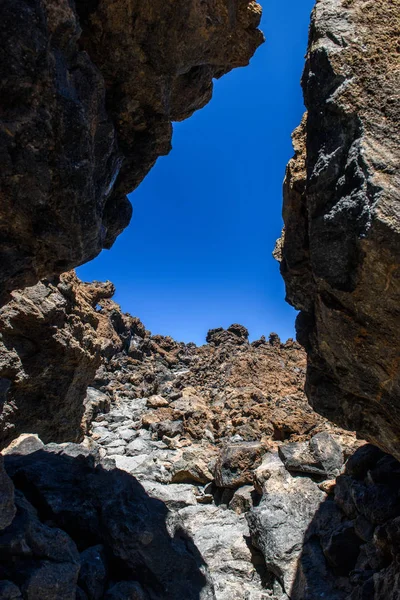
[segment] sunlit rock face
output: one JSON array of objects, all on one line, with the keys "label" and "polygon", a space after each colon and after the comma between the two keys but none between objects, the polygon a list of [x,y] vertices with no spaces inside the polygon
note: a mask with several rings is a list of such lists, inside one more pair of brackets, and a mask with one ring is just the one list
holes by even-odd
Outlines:
[{"label": "sunlit rock face", "polygon": [[399,163],[398,134],[399,104],[396,98],[399,88],[398,32],[400,17],[400,1],[319,0],[313,12],[306,65],[302,82],[307,113],[294,135],[295,156],[288,166],[284,189],[284,236],[277,248],[289,302],[301,311],[297,323],[298,340],[307,348],[308,360],[306,391],[313,407],[328,418],[368,439],[396,457],[400,458],[400,332],[399,328],[400,282],[399,260],[400,256]]},{"label": "sunlit rock face", "polygon": [[138,185],[160,155],[168,154],[171,146],[172,121],[185,119],[211,99],[212,79],[246,63],[264,39],[258,27],[262,10],[255,2],[228,0],[201,3],[197,0],[106,1],[4,0],[1,6],[0,35],[0,162],[0,299],[3,303],[11,290],[35,284],[39,279],[63,272],[93,258],[104,248],[109,248],[130,220],[131,206],[126,195]]}]

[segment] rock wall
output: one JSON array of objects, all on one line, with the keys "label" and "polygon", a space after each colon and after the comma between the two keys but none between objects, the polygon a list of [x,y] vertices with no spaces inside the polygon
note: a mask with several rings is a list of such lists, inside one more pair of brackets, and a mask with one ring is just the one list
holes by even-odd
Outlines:
[{"label": "rock wall", "polygon": [[400,454],[400,362],[399,304],[400,296],[399,150],[398,145],[399,89],[398,35],[400,24],[400,0],[318,0],[313,12],[306,65],[302,82],[307,113],[294,135],[295,156],[288,166],[284,190],[284,235],[277,248],[287,292],[287,300],[301,312],[297,321],[298,340],[305,346],[308,356],[306,391],[313,407],[329,419],[371,441],[398,458]]},{"label": "rock wall", "polygon": [[107,301],[115,292],[112,283],[96,283],[85,285],[71,272],[54,279],[41,282],[22,291],[14,291],[10,302],[0,309],[0,422],[1,426],[0,445],[7,443],[22,432],[37,432],[46,441],[72,441],[82,438],[81,423],[85,412],[84,401],[87,387],[93,380],[101,361],[101,357],[122,349],[122,342],[107,316],[96,311],[96,306]]},{"label": "rock wall", "polygon": [[32,285],[42,278],[60,274],[93,258],[104,248],[109,248],[130,220],[131,206],[126,195],[138,185],[160,155],[167,154],[171,148],[172,122],[186,118],[211,99],[212,79],[246,63],[264,39],[257,26],[262,12],[258,4],[244,0],[217,0],[210,2],[163,0],[140,2],[136,0],[95,0],[90,2],[66,0],[4,0],[1,5],[0,34],[0,158],[2,166],[0,177],[0,304],[7,300],[9,291]]}]

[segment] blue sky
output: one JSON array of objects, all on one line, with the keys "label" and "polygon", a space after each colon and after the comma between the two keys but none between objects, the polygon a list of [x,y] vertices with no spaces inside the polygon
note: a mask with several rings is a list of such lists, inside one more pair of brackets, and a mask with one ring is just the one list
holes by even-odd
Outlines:
[{"label": "blue sky", "polygon": [[300,81],[307,41],[309,17],[315,0],[264,0],[262,27],[266,38],[248,67],[234,70],[215,83],[213,101],[186,121],[174,125],[173,150],[167,157],[162,157],[141,185],[130,197],[134,211],[131,223],[112,248],[76,271],[84,281],[111,279],[117,287],[115,298],[124,311],[139,317],[152,332],[171,336],[181,341],[203,344],[208,329],[238,322],[249,328],[251,340],[276,331],[284,339],[294,336],[295,311],[284,301],[285,292],[278,265],[270,255],[281,229],[282,184],[286,163],[292,157],[291,132],[299,123],[303,110]]}]

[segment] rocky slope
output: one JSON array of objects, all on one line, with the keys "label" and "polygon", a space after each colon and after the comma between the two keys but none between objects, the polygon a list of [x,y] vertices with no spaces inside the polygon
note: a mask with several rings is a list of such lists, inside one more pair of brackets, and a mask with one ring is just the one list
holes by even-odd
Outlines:
[{"label": "rocky slope", "polygon": [[[110,406],[124,386],[130,386],[138,397],[159,394],[177,399],[182,390],[191,388],[193,397],[201,397],[192,408],[195,418],[186,416],[184,426],[192,437],[203,436],[205,427],[212,438],[218,440],[237,434],[247,441],[264,438],[270,440],[300,439],[312,431],[319,432],[325,422],[309,407],[303,392],[305,366],[305,355],[299,344],[290,340],[283,346],[276,334],[271,334],[270,340],[262,339],[249,344],[246,328],[234,324],[227,330],[211,330],[207,336],[208,344],[198,348],[193,344],[181,344],[168,337],[152,336],[138,319],[122,312],[112,299],[114,288],[110,282],[85,284],[72,271],[53,279],[40,282],[34,286],[12,293],[12,300],[0,310],[1,337],[0,341],[1,429],[0,440],[3,446],[20,434],[29,431],[38,433],[44,442],[81,441],[95,409],[85,397],[87,387],[94,385],[108,395],[98,408]],[[189,406],[177,404],[160,406],[146,418],[155,425],[158,420],[174,421],[180,410],[187,411]]]},{"label": "rocky slope", "polygon": [[211,100],[212,80],[235,67],[246,65],[263,38],[258,26],[262,10],[256,2],[244,0],[201,2],[194,0],[154,0],[143,2],[131,0],[95,0],[90,2],[66,0],[4,0],[1,5],[0,34],[0,199],[0,305],[7,299],[9,291],[35,284],[39,279],[62,273],[96,256],[102,248],[109,248],[130,220],[131,207],[126,195],[138,185],[160,155],[167,154],[171,148],[172,122],[184,119]]},{"label": "rocky slope", "polygon": [[284,194],[284,237],[277,250],[286,284],[288,301],[302,311],[297,322],[298,338],[307,350],[308,361],[306,390],[312,405],[317,411],[346,428],[353,429],[391,454],[400,457],[400,371],[399,302],[400,298],[399,257],[400,240],[399,201],[398,93],[399,85],[398,35],[400,24],[400,0],[318,0],[313,12],[306,66],[302,82],[307,113],[294,136],[296,155],[288,166]]},{"label": "rocky slope", "polygon": [[[0,498],[3,529],[0,534],[0,598],[107,600],[143,599],[288,600],[313,600],[321,595],[338,600],[361,600],[376,590],[376,598],[389,598],[399,576],[398,523],[400,516],[400,475],[398,462],[318,416],[308,405],[303,389],[306,362],[303,349],[291,339],[283,345],[275,333],[249,344],[247,330],[241,325],[209,331],[204,347],[175,342],[172,338],[150,334],[139,320],[122,313],[112,300],[113,284],[83,284],[72,272],[13,294],[13,302],[2,309],[3,322],[8,324],[6,344],[15,350],[7,361],[14,366],[4,412],[6,440],[28,428],[3,451],[6,466]],[[23,356],[20,339],[29,339],[36,352]],[[49,327],[48,314],[58,315],[58,328]],[[58,408],[50,390],[59,381]],[[70,436],[82,442],[57,444],[51,440],[65,440]],[[30,313],[42,327],[34,327],[26,315]],[[47,444],[30,433],[40,431]]]}]

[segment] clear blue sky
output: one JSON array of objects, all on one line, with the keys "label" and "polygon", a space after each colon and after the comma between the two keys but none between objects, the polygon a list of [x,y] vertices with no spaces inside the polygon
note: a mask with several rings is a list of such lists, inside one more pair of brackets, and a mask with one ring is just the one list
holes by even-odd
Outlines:
[{"label": "clear blue sky", "polygon": [[295,311],[284,301],[284,287],[277,264],[270,255],[281,229],[282,184],[286,163],[292,157],[291,132],[299,123],[303,110],[300,80],[306,48],[309,18],[314,0],[264,0],[262,27],[266,38],[248,67],[234,70],[215,83],[213,101],[186,121],[174,125],[173,151],[160,159],[142,184],[130,197],[134,211],[131,223],[110,251],[103,251],[98,258],[78,269],[78,274],[84,281],[112,279],[117,289],[115,299],[124,311],[139,317],[152,332],[172,336],[177,340],[202,344],[208,329],[238,322],[249,328],[251,340],[276,331],[284,339],[294,336]]}]

